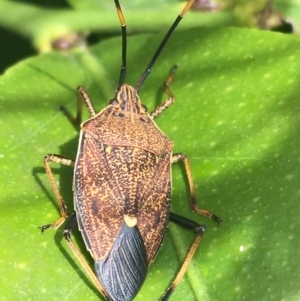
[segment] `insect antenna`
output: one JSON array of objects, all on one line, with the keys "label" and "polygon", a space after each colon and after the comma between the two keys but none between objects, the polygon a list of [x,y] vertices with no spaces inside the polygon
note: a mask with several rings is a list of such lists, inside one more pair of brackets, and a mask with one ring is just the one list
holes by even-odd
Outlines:
[{"label": "insect antenna", "polygon": [[184,7],[182,11],[175,20],[159,46],[151,60],[148,66],[141,76],[138,82],[136,89],[138,93],[145,80],[150,73],[152,68],[160,54],[163,49],[177,26],[182,19],[183,17],[190,8],[194,2],[196,0],[189,0],[185,7]]},{"label": "insect antenna", "polygon": [[124,83],[126,75],[126,67],[127,47],[127,39],[126,26],[124,16],[120,5],[118,0],[114,0],[117,11],[121,26],[122,38],[122,63],[117,91],[119,91],[120,88]]}]

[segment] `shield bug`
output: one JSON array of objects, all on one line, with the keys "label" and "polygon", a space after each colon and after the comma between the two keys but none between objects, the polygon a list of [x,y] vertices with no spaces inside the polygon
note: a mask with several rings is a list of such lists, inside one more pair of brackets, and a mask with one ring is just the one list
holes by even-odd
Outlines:
[{"label": "shield bug", "polygon": [[[149,266],[153,261],[161,245],[169,220],[194,231],[196,235],[185,260],[173,281],[160,300],[167,300],[183,276],[200,242],[206,227],[177,214],[170,212],[171,198],[171,163],[183,162],[189,184],[192,209],[198,213],[214,219],[218,224],[222,221],[214,214],[198,207],[195,197],[195,190],[188,158],[180,153],[172,155],[173,143],[155,124],[154,119],[174,102],[174,97],[169,87],[177,67],[174,67],[164,86],[168,95],[167,99],[150,113],[140,101],[138,93],[162,50],[179,22],[195,0],[189,1],[171,27],[139,80],[136,88],[124,83],[126,70],[126,29],[125,22],[119,2],[114,0],[122,29],[122,64],[118,86],[114,97],[106,108],[97,113],[84,87],[78,87],[78,95],[77,118],[73,117],[66,109],[62,109],[73,124],[78,125],[81,121],[81,105],[83,101],[87,107],[91,118],[82,123],[76,161],[59,155],[46,155],[44,159],[45,168],[58,203],[61,217],[53,223],[41,227],[42,232],[48,228],[59,228],[68,216],[67,208],[57,186],[49,162],[53,162],[74,167],[74,175],[73,184],[75,213],[72,214],[65,227],[64,236],[68,244],[99,291],[106,300],[121,301],[128,301],[133,299],[140,289],[146,277]],[[94,260],[94,272],[72,241],[71,232],[77,224],[87,248]]]}]

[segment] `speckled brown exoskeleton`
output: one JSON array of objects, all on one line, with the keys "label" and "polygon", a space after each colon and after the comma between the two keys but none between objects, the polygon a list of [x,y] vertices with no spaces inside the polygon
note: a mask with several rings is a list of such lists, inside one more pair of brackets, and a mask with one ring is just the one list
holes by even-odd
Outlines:
[{"label": "speckled brown exoskeleton", "polygon": [[[64,235],[68,244],[101,294],[106,300],[121,301],[128,301],[133,299],[140,289],[146,277],[149,266],[153,261],[161,245],[169,220],[194,231],[196,236],[178,273],[160,299],[166,301],[170,296],[183,276],[199,244],[206,227],[170,211],[171,197],[171,164],[183,161],[189,185],[192,209],[199,214],[212,218],[219,224],[221,220],[214,214],[197,206],[195,192],[189,161],[184,154],[172,154],[173,143],[155,124],[154,119],[174,102],[174,97],[169,87],[177,67],[174,67],[164,86],[169,97],[150,114],[141,102],[138,95],[140,89],[159,55],[175,28],[194,1],[190,0],[186,5],[169,30],[140,79],[136,88],[124,83],[126,67],[126,30],[125,21],[118,0],[115,1],[122,31],[122,64],[119,82],[114,98],[110,101],[108,106],[97,114],[89,96],[83,87],[78,88],[78,107],[77,118],[73,117],[66,109],[62,108],[70,121],[77,125],[81,123],[81,105],[83,100],[90,114],[90,119],[82,123],[76,161],[59,155],[46,155],[44,160],[45,168],[58,203],[61,217],[53,223],[41,227],[42,232],[49,228],[57,228],[62,225],[68,216],[67,208],[57,186],[49,162],[53,162],[74,167],[74,178],[73,183],[75,211],[65,226]],[[94,272],[71,239],[71,231],[77,224],[87,248],[95,262]]]}]

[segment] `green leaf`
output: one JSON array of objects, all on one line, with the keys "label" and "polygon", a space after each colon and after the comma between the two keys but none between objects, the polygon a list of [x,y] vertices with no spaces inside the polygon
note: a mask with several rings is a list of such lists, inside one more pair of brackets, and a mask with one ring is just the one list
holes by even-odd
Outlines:
[{"label": "green leaf", "polygon": [[[299,277],[298,252],[300,245],[297,233],[299,218],[300,141],[299,136],[299,82],[300,68],[299,37],[244,29],[203,30],[196,28],[176,32],[167,45],[141,90],[140,98],[150,111],[167,96],[161,87],[174,63],[180,64],[171,88],[176,98],[175,104],[157,118],[157,124],[175,143],[174,151],[186,154],[190,159],[199,204],[225,219],[220,227],[190,211],[187,183],[180,166],[173,166],[173,185],[172,210],[200,223],[207,223],[209,227],[187,273],[169,300],[297,300]],[[98,110],[104,108],[113,95],[118,82],[120,62],[120,37],[102,42],[88,50],[75,50],[69,53],[50,53],[30,58],[10,68],[0,79],[1,170],[0,261],[2,300],[99,300],[99,296],[62,238],[62,230],[49,230],[42,236],[37,226],[52,222],[59,217],[59,211],[43,167],[43,156],[48,153],[56,153],[75,158],[79,134],[57,108],[63,104],[75,113],[77,85],[85,85]],[[171,223],[162,247],[150,268],[148,277],[136,300],[157,300],[179,268],[195,234]],[[129,37],[127,82],[135,86],[163,36],[158,34]],[[54,166],[57,180],[68,207],[72,212],[72,168]],[[73,237],[86,258],[92,263],[79,234],[76,230]]]}]

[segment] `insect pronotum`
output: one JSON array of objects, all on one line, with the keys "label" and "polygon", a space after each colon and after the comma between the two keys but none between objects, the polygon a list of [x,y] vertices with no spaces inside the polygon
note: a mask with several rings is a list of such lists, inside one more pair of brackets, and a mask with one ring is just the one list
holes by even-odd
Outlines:
[{"label": "insect pronotum", "polygon": [[[82,100],[90,113],[90,118],[81,124],[80,138],[76,160],[53,154],[46,155],[44,159],[45,168],[60,209],[60,218],[53,223],[41,227],[42,232],[49,228],[57,228],[62,225],[68,216],[67,207],[59,191],[50,166],[52,162],[74,167],[73,189],[74,193],[74,212],[66,224],[64,234],[65,239],[86,272],[105,300],[128,301],[133,299],[140,289],[146,277],[149,266],[153,261],[161,245],[169,220],[194,231],[196,236],[178,273],[160,299],[166,301],[170,296],[182,278],[200,242],[206,227],[177,214],[170,212],[171,198],[171,164],[182,161],[184,166],[189,185],[192,209],[199,214],[212,218],[219,224],[222,220],[209,211],[199,208],[196,202],[194,185],[189,160],[183,153],[172,154],[173,143],[155,124],[154,119],[174,102],[174,97],[169,87],[173,79],[177,66],[174,66],[164,85],[168,98],[150,113],[141,103],[138,93],[165,45],[178,24],[194,1],[190,0],[186,5],[169,30],[140,78],[136,87],[125,84],[126,64],[126,49],[127,45],[125,20],[118,0],[114,0],[122,29],[122,64],[119,81],[114,97],[104,109],[97,113],[87,92],[83,87],[78,87],[78,97],[77,114],[75,118],[62,106],[62,110],[73,124],[78,126],[81,122]],[[77,224],[85,244],[95,263],[94,272],[71,239],[71,232]]]}]

